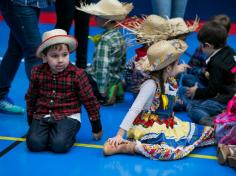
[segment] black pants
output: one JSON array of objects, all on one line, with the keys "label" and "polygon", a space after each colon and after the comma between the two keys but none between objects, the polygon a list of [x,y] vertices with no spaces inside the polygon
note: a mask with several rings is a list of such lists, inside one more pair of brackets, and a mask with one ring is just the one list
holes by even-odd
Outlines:
[{"label": "black pants", "polygon": [[98,89],[97,83],[96,82],[92,77],[91,75],[87,74],[89,81],[90,84],[93,90],[93,92],[97,99],[100,103],[104,103],[106,101],[106,97],[103,97],[100,93]]},{"label": "black pants", "polygon": [[[89,25],[89,15],[81,11],[75,9],[75,6],[80,6],[79,2],[81,2],[78,0],[57,0],[55,4],[56,9],[57,21],[55,28],[58,28],[66,30],[68,34],[73,20],[74,18],[75,30],[75,37],[78,41],[78,46],[76,52],[76,65],[80,68],[86,68],[87,64],[87,51],[88,45]],[[83,0],[83,2],[89,3],[92,1],[88,0]]]},{"label": "black pants", "polygon": [[28,132],[26,140],[27,146],[31,152],[32,151],[37,152],[46,150],[50,150],[57,153],[65,153],[71,148],[75,141],[75,137],[77,133],[80,128],[80,122],[74,119],[68,118],[66,118],[66,117],[59,121],[55,121],[53,118],[49,117],[47,118],[43,118],[39,120],[37,120],[33,119]]}]

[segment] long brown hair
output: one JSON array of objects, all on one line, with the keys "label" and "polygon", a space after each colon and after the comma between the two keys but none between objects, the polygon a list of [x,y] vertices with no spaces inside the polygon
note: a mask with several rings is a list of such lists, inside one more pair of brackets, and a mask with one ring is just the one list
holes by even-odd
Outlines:
[{"label": "long brown hair", "polygon": [[178,60],[177,60],[173,62],[167,66],[160,70],[156,71],[152,71],[150,74],[155,81],[156,78],[159,79],[161,89],[161,93],[165,93],[165,89],[164,84],[165,83],[163,78],[164,70],[169,66],[171,66],[173,68],[176,62],[178,62]]},{"label": "long brown hair", "polygon": [[[165,69],[169,66],[173,67],[177,61],[173,62],[171,64],[164,68],[160,70],[151,72],[150,74],[152,78],[152,79],[157,80],[155,79],[159,79],[160,86],[161,92],[161,94],[165,94],[165,84],[164,86],[165,82],[163,76]],[[163,101],[161,97],[163,96],[160,96],[160,106],[164,107],[163,106]]]}]

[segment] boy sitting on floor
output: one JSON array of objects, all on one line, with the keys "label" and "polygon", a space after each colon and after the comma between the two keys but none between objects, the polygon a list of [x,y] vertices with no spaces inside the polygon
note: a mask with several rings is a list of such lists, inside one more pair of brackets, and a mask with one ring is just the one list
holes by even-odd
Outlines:
[{"label": "boy sitting on floor", "polygon": [[99,104],[93,92],[87,76],[83,70],[76,67],[69,62],[69,53],[75,50],[77,46],[77,42],[74,37],[67,35],[66,31],[59,29],[55,29],[44,33],[43,37],[43,41],[37,50],[36,54],[38,58],[43,58],[44,63],[32,69],[30,85],[26,96],[28,120],[30,127],[26,139],[28,150],[36,152],[46,150],[50,150],[57,153],[63,153],[68,151],[72,146],[74,144],[76,135],[81,125],[80,115],[81,117],[81,104],[83,104],[88,112],[89,117],[92,127],[93,137],[97,140],[101,138],[102,134],[102,128],[100,120]]},{"label": "boy sitting on floor", "polygon": [[207,65],[207,71],[209,74],[209,79],[208,86],[204,88],[198,88],[196,85],[187,89],[187,97],[194,99],[188,103],[187,108],[188,113],[195,123],[196,122],[205,125],[213,126],[213,121],[214,117],[222,112],[226,107],[227,102],[232,98],[236,91],[236,79],[235,74],[232,69],[236,66],[236,55],[232,48],[226,45],[227,36],[227,32],[224,26],[214,21],[212,21],[205,24],[200,30],[198,34],[198,38],[201,47],[203,51],[208,57],[206,61]]}]

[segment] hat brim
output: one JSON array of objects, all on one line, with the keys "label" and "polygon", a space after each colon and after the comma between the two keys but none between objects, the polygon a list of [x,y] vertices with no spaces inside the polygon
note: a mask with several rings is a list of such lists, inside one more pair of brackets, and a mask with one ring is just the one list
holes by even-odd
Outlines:
[{"label": "hat brim", "polygon": [[111,15],[104,13],[101,12],[103,11],[89,10],[85,9],[77,8],[78,10],[82,11],[91,15],[98,16],[105,19],[109,20],[118,21],[124,20],[128,14],[127,12],[127,14],[123,14]]},{"label": "hat brim", "polygon": [[183,47],[181,52],[179,53],[170,54],[168,57],[168,59],[164,59],[166,60],[162,62],[157,65],[158,64],[152,63],[150,61],[149,56],[145,57],[145,59],[139,60],[139,61],[135,63],[135,68],[139,70],[152,72],[153,71],[158,71],[164,69],[164,68],[178,60],[181,56],[186,50],[187,49],[187,45]]},{"label": "hat brim", "polygon": [[78,45],[77,41],[74,37],[66,35],[56,35],[58,36],[54,36],[50,38],[49,38],[41,43],[37,49],[36,54],[37,57],[42,58],[43,56],[42,54],[43,50],[52,45],[58,44],[62,43],[60,44],[67,44],[68,46],[69,52],[70,52],[74,51],[77,47]]},{"label": "hat brim", "polygon": [[[122,7],[117,7],[119,9],[116,9],[112,11],[110,10],[116,8],[116,6],[115,7],[111,6],[109,8],[111,9],[107,10],[102,8],[100,3],[100,6],[98,1],[98,3],[96,4],[93,3],[89,4],[85,4],[81,3],[79,8],[77,5],[76,8],[76,9],[82,11],[91,15],[99,16],[100,17],[108,20],[119,21],[124,20],[129,13],[133,8],[133,4],[131,3],[124,3],[123,2]],[[108,8],[108,7],[109,6],[105,7]]]},{"label": "hat brim", "polygon": [[147,61],[143,61],[141,60],[135,64],[136,69],[143,71],[147,71],[151,72],[154,71],[158,71],[166,67],[174,62],[180,58],[180,55],[176,56],[178,55],[175,56],[170,58],[164,62],[158,65],[158,66],[154,64],[150,64],[149,60],[148,59],[147,57],[146,60]]},{"label": "hat brim", "polygon": [[157,71],[162,69],[173,63],[179,59],[181,55],[177,55],[173,56],[170,56],[172,57],[167,60],[158,65],[157,67],[155,64],[153,68],[155,69],[152,71]]},{"label": "hat brim", "polygon": [[191,23],[187,22],[188,25],[185,30],[181,31],[173,32],[169,39],[172,39],[182,35],[187,35],[192,32],[196,31],[196,29],[197,29],[199,25],[199,21],[200,19],[196,16],[195,20],[194,20],[193,24],[189,24]]}]

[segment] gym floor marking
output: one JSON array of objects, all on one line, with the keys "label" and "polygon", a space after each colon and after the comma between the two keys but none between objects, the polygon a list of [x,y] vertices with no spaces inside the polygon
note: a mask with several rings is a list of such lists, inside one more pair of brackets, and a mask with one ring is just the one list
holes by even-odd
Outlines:
[{"label": "gym floor marking", "polygon": [[[27,139],[23,138],[10,137],[4,136],[0,136],[0,140],[14,141],[18,142],[17,144],[21,143],[19,142],[23,142]],[[87,144],[79,143],[75,143],[74,146],[79,147],[95,148],[97,148],[102,149],[103,147],[103,145]],[[191,154],[189,155],[188,156],[188,157],[199,158],[204,159],[208,159],[214,160],[218,159],[214,156],[206,155],[195,154]]]}]

